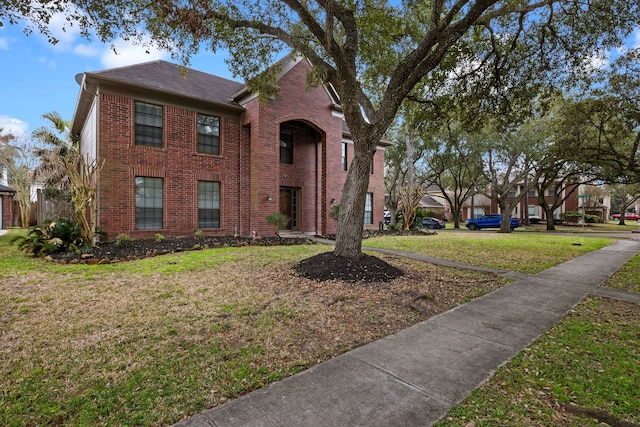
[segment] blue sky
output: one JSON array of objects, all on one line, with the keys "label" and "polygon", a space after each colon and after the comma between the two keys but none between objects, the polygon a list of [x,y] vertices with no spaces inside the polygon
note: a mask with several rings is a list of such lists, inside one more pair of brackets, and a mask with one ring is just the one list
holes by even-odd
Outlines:
[{"label": "blue sky", "polygon": [[[75,82],[75,75],[87,71],[95,71],[160,59],[173,61],[168,53],[157,51],[146,54],[144,48],[121,42],[116,43],[118,55],[114,54],[109,44],[85,40],[72,31],[63,32],[57,29],[55,19],[51,26],[53,32],[60,41],[55,46],[48,43],[46,37],[34,32],[28,37],[22,32],[23,26],[5,24],[0,29],[0,89],[0,128],[4,129],[4,134],[9,132],[20,137],[26,137],[34,130],[42,126],[48,126],[49,122],[40,118],[44,113],[58,111],[64,119],[72,120],[80,85]],[[241,80],[232,76],[224,62],[224,55],[203,52],[192,59],[190,67],[234,80]]]}]

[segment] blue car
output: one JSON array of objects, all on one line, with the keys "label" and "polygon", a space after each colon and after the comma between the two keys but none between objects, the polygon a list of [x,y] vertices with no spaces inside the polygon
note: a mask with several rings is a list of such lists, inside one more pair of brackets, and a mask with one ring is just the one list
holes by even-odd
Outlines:
[{"label": "blue car", "polygon": [[[478,218],[466,220],[466,227],[470,230],[479,230],[483,228],[500,228],[501,220],[501,214],[488,214]],[[517,218],[511,218],[510,225],[511,230],[521,226],[521,221]]]}]

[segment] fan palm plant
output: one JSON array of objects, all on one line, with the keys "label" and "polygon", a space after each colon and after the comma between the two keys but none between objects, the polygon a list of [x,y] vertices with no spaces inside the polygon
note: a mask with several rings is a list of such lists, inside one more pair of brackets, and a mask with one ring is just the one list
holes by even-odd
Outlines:
[{"label": "fan palm plant", "polygon": [[77,149],[77,145],[70,133],[70,123],[62,118],[58,112],[45,113],[42,118],[50,121],[53,126],[49,128],[44,126],[37,129],[32,133],[33,137],[44,144],[33,151],[39,160],[39,164],[34,171],[34,180],[43,184],[45,197],[58,205],[57,212],[63,215],[69,215],[73,210],[70,200],[70,193],[71,185],[64,164],[64,160],[72,156]]},{"label": "fan palm plant", "polygon": [[[95,177],[100,168],[95,161],[83,157],[79,151],[78,142],[70,132],[70,123],[62,118],[58,112],[51,112],[41,116],[51,122],[53,129],[42,127],[34,131],[32,135],[50,148],[40,148],[35,151],[40,160],[40,164],[35,171],[36,177],[40,178],[49,194],[53,194],[57,192],[64,197],[68,204],[72,207],[71,211],[75,213],[75,217],[82,230],[83,237],[89,242],[93,241],[95,226],[89,223],[87,216],[87,206],[90,200],[95,197]],[[95,213],[90,217],[95,218]]]}]

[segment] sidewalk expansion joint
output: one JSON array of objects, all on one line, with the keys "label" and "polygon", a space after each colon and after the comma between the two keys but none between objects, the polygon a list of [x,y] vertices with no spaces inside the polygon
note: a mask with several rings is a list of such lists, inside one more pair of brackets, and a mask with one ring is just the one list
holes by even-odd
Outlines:
[{"label": "sidewalk expansion joint", "polygon": [[450,406],[456,403],[443,398],[439,395],[435,394],[429,392],[423,388],[404,379],[388,371],[377,365],[371,363],[358,357],[355,357],[358,361],[365,364],[397,381],[399,383],[405,386],[410,389],[414,390],[426,397],[432,398],[440,403]]}]

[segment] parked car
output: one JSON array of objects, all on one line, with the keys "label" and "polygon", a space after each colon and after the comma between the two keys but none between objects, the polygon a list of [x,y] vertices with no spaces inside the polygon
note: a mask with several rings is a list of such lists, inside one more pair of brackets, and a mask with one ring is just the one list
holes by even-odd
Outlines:
[{"label": "parked car", "polygon": [[444,221],[440,219],[433,217],[423,217],[422,220],[422,228],[433,229],[444,229],[446,225]]},{"label": "parked car", "polygon": [[[502,218],[500,214],[487,214],[483,216],[475,219],[470,219],[466,221],[466,227],[470,230],[479,230],[483,228],[500,228]],[[521,220],[517,218],[511,218],[511,230],[512,230],[522,225]]]},{"label": "parked car", "polygon": [[[624,216],[625,221],[628,220],[632,221],[636,221],[640,220],[640,215],[637,214],[633,212],[626,212]],[[620,214],[618,213],[612,215],[613,219],[618,220],[620,219]]]},{"label": "parked car", "polygon": [[389,225],[391,221],[391,215],[390,211],[386,210],[385,209],[383,216],[385,225]]}]

